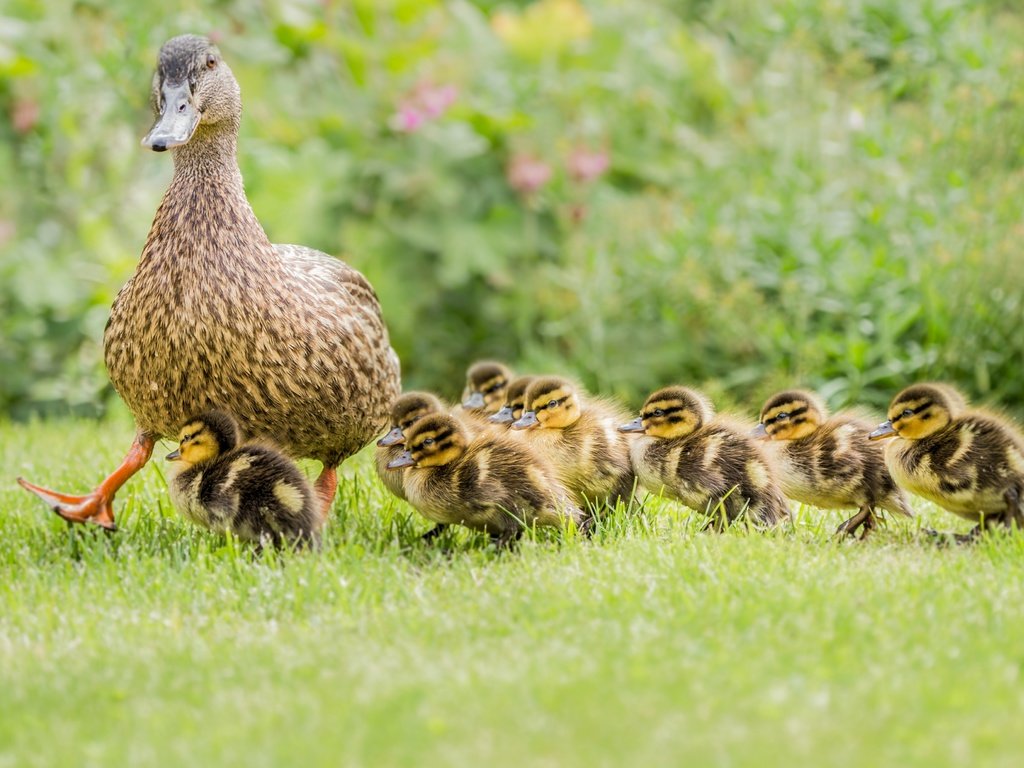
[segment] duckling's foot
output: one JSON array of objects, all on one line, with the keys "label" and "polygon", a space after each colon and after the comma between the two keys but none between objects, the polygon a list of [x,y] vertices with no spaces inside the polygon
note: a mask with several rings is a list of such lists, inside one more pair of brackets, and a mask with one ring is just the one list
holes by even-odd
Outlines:
[{"label": "duckling's foot", "polygon": [[513,549],[523,533],[522,529],[518,527],[498,534],[492,534],[491,539],[496,549],[500,551]]},{"label": "duckling's foot", "polygon": [[877,526],[877,519],[873,512],[870,508],[862,508],[853,516],[839,525],[836,531],[836,536],[841,536],[846,535],[853,536],[862,528],[860,537],[863,541]]},{"label": "duckling's foot", "polygon": [[321,503],[321,513],[323,520],[327,521],[336,494],[338,483],[337,471],[336,467],[329,467],[325,465],[315,483],[315,491]]},{"label": "duckling's foot", "polygon": [[441,523],[437,523],[433,528],[429,530],[421,536],[421,541],[428,542],[436,538],[449,528],[448,524]]},{"label": "duckling's foot", "polygon": [[1020,495],[1019,491],[1015,488],[1011,488],[1005,492],[1004,497],[1007,507],[1004,517],[1004,524],[1011,529],[1015,526],[1019,530],[1024,530],[1024,510],[1022,510]]},{"label": "duckling's foot", "polygon": [[138,434],[122,464],[91,493],[82,496],[65,494],[36,485],[20,477],[16,479],[20,485],[40,498],[58,515],[69,522],[76,523],[92,523],[111,531],[117,530],[114,518],[112,503],[116,493],[134,474],[146,464],[151,457],[155,441],[150,435]]}]

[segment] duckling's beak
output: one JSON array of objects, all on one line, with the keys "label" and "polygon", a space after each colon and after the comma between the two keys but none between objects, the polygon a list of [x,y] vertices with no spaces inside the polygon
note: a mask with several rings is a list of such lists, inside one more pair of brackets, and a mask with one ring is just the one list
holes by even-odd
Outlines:
[{"label": "duckling's beak", "polygon": [[390,470],[411,466],[415,464],[410,451],[405,451],[395,459],[389,462],[385,467]]},{"label": "duckling's beak", "polygon": [[759,440],[765,440],[769,439],[769,435],[764,424],[760,422],[750,433],[750,437]]},{"label": "duckling's beak", "polygon": [[877,440],[891,437],[897,434],[896,430],[893,428],[891,420],[887,420],[881,424],[873,431],[868,436],[870,440]]},{"label": "duckling's beak", "polygon": [[479,392],[475,392],[462,403],[463,407],[469,409],[481,409],[485,407],[485,402],[483,394]]},{"label": "duckling's beak", "polygon": [[641,417],[637,417],[637,418],[629,422],[618,427],[618,431],[622,432],[637,433],[645,431]]},{"label": "duckling's beak", "polygon": [[510,424],[515,421],[512,407],[505,405],[497,412],[488,417],[488,420],[493,423],[500,424]]},{"label": "duckling's beak", "polygon": [[521,430],[531,428],[539,424],[539,422],[534,411],[525,411],[520,418],[511,424],[511,429]]},{"label": "duckling's beak", "polygon": [[177,449],[166,455],[165,460],[170,461],[176,461],[181,459],[180,449]]},{"label": "duckling's beak", "polygon": [[192,137],[200,121],[201,114],[195,107],[187,80],[180,83],[165,82],[162,87],[162,110],[155,124],[142,141],[143,146],[158,152],[186,144]]},{"label": "duckling's beak", "polygon": [[396,426],[388,433],[385,436],[378,440],[377,445],[383,447],[391,446],[400,443],[405,439],[401,427]]}]

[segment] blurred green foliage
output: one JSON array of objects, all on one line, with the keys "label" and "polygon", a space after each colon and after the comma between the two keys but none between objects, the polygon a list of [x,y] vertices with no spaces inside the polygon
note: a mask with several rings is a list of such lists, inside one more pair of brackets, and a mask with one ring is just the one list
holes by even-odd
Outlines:
[{"label": "blurred green foliage", "polygon": [[955,380],[976,396],[1024,407],[1019,368],[1024,357],[1024,265],[1018,255],[1024,175],[1024,8],[995,0],[543,0],[536,2],[385,0],[178,3],[176,9],[124,0],[3,0],[0,18],[0,410],[19,418],[33,412],[95,411],[113,396],[102,368],[102,332],[110,302],[132,270],[171,168],[169,157],[144,152],[137,143],[149,125],[148,82],[160,43],[184,30],[215,35],[241,83],[245,106],[239,157],[251,201],[273,241],[304,243],[342,256],[366,273],[378,289],[408,384],[457,394],[464,365],[479,356],[504,358],[524,369],[572,371],[597,390],[636,399],[669,380],[698,383],[720,398],[750,402],[793,381],[819,387],[832,402],[884,403],[896,388],[921,377]]}]

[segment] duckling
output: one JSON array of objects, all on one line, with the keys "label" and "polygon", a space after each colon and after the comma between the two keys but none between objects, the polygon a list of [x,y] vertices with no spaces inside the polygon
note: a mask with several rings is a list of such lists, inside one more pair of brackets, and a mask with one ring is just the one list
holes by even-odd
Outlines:
[{"label": "duckling", "polygon": [[555,470],[563,485],[587,504],[605,504],[613,506],[620,501],[628,504],[633,497],[636,479],[629,459],[631,439],[615,428],[627,415],[620,407],[602,400],[582,396],[577,386],[565,378],[557,376],[536,377],[529,385],[524,396],[525,409],[521,417],[510,425],[516,430],[531,429],[529,444],[542,455]]},{"label": "duckling", "polygon": [[391,408],[391,419],[392,429],[383,437],[378,440],[375,455],[375,464],[377,473],[390,493],[403,500],[407,500],[403,482],[403,473],[388,470],[387,466],[404,452],[405,434],[414,423],[428,415],[438,413],[446,413],[450,410],[437,396],[427,392],[412,391],[404,393],[395,400]]},{"label": "duckling", "polygon": [[880,507],[894,514],[911,517],[912,513],[905,494],[896,485],[890,475],[880,446],[866,439],[873,426],[851,414],[838,414],[830,418],[824,404],[816,394],[801,390],[790,390],[775,394],[766,401],[760,413],[760,423],[752,434],[755,438],[765,439],[783,492],[789,498],[824,509],[856,507],[859,512],[839,526],[837,533],[853,534],[862,527],[864,536],[876,526],[875,508]]},{"label": "duckling", "polygon": [[505,402],[507,387],[513,375],[510,369],[500,362],[488,361],[480,361],[471,365],[467,371],[466,383],[462,398],[462,407],[470,411],[482,411],[486,414],[496,413]]},{"label": "duckling", "polygon": [[670,386],[657,391],[648,397],[638,418],[619,427],[622,432],[642,433],[642,437],[631,445],[631,458],[640,481],[652,494],[664,493],[697,511],[713,514],[720,508],[724,514],[725,522],[718,515],[711,524],[719,530],[745,513],[758,524],[765,526],[776,524],[789,515],[786,503],[768,462],[747,430],[726,417],[716,416],[713,405],[702,393],[680,386]]},{"label": "duckling", "polygon": [[508,426],[521,418],[524,408],[526,390],[536,377],[532,376],[519,376],[511,381],[508,385],[503,406],[495,413],[488,417],[491,423]]},{"label": "duckling", "polygon": [[1006,419],[980,409],[970,408],[960,392],[947,384],[921,383],[905,388],[890,403],[887,420],[870,433],[871,440],[899,437],[886,445],[885,460],[890,473],[897,484],[955,514],[979,524],[972,532],[973,537],[996,521],[1024,529],[1024,514],[1021,503],[1024,492],[1024,439],[1018,427]]},{"label": "duckling", "polygon": [[277,450],[265,444],[241,444],[237,421],[227,412],[213,410],[189,419],[179,432],[179,448],[166,456],[167,461],[179,462],[180,468],[169,483],[172,500],[182,514],[193,522],[216,531],[230,531],[242,539],[259,543],[317,545],[323,520],[316,506],[312,488],[297,466]]},{"label": "duckling", "polygon": [[231,408],[247,436],[273,438],[290,456],[315,458],[324,464],[316,485],[322,515],[327,515],[337,487],[337,465],[374,439],[386,424],[390,404],[400,391],[398,358],[391,347],[376,294],[367,279],[342,261],[304,246],[271,244],[246,198],[236,152],[242,106],[239,85],[217,47],[204,37],[183,34],[163,44],[151,88],[155,123],[142,144],[156,152],[172,151],[175,173],[157,211],[135,273],[116,296],[104,335],[104,358],[113,385],[134,416],[138,433],[124,461],[92,493],[74,497],[18,479],[65,520],[116,529],[112,504],[116,491],[150,460],[156,439],[173,435],[187,418],[217,406]]},{"label": "duckling", "polygon": [[410,503],[425,517],[443,526],[457,524],[489,533],[498,547],[509,547],[521,534],[524,527],[532,525],[560,526],[571,520],[585,528],[585,515],[536,456],[524,446],[506,436],[482,435],[472,439],[462,424],[453,415],[433,413],[413,424],[406,435],[407,450],[387,465],[390,470],[404,470],[404,487]]}]

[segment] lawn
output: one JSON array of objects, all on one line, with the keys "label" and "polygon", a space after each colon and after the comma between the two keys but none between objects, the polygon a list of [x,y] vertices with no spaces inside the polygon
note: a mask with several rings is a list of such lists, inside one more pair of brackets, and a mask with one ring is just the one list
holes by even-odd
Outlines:
[{"label": "lawn", "polygon": [[829,534],[841,517],[802,508],[794,525],[770,535],[697,533],[694,520],[666,503],[654,502],[639,516],[613,518],[591,541],[544,536],[525,541],[515,553],[497,554],[479,537],[464,533],[432,547],[415,540],[427,526],[410,509],[385,497],[365,454],[348,463],[324,550],[318,553],[255,556],[244,546],[192,528],[168,509],[160,463],[155,461],[118,497],[119,533],[71,530],[13,483],[17,473],[67,488],[87,488],[118,457],[132,435],[130,423],[116,418],[105,422],[72,421],[0,426],[3,466],[0,574],[0,766],[221,764],[546,765],[1017,765],[1024,746],[1022,660],[1015,638],[1024,634],[1024,541],[999,535],[970,548],[936,546],[919,527],[963,528],[926,504],[912,525],[892,524],[866,542],[834,541]]}]

